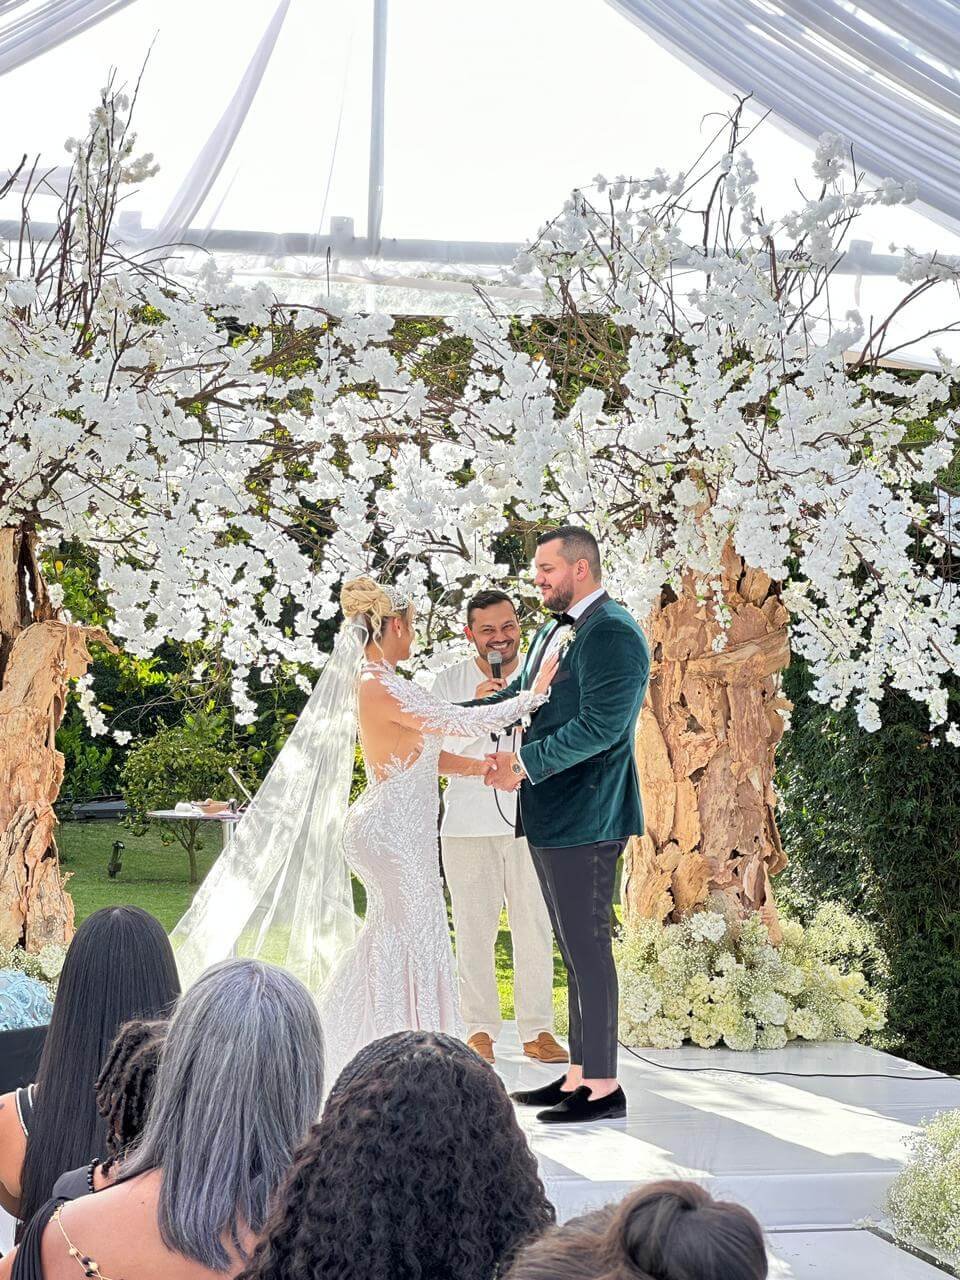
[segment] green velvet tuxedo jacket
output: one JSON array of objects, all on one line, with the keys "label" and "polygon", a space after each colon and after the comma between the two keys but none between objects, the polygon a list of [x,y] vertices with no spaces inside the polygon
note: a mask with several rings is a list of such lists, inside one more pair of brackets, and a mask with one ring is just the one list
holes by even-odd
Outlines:
[{"label": "green velvet tuxedo jacket", "polygon": [[[576,625],[553,682],[549,701],[536,711],[524,731],[520,754],[527,774],[519,793],[519,820],[530,844],[540,847],[565,847],[623,839],[644,833],[643,812],[634,755],[635,727],[649,678],[649,650],[643,631],[625,608],[608,598],[595,608],[589,608]],[[556,624],[551,619],[536,634],[520,672],[506,688],[484,701],[501,701],[532,685],[541,653]]]}]

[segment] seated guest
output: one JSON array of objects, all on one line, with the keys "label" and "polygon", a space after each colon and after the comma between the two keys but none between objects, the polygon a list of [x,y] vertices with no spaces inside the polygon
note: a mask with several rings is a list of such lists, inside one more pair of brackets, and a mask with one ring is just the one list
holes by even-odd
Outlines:
[{"label": "seated guest", "polygon": [[242,1280],[494,1280],[522,1244],[536,1237],[555,1219],[536,1166],[500,1079],[471,1049],[446,1035],[421,1031],[399,1033],[369,1044],[344,1068],[308,1141],[300,1151],[266,1233]]},{"label": "seated guest", "polygon": [[738,1204],[714,1200],[707,1191],[692,1182],[660,1181],[632,1192],[618,1205],[581,1217],[553,1230],[523,1250],[507,1275],[507,1280],[757,1280],[767,1280],[768,1266],[762,1231],[753,1214]]},{"label": "seated guest", "polygon": [[323,1043],[315,1002],[301,982],[286,971],[253,959],[224,961],[205,972],[179,1002],[170,1023],[145,1128],[115,1183],[97,1194],[66,1202],[50,1200],[26,1227],[16,1254],[0,1263],[0,1280],[103,1280],[107,1277],[128,1277],[132,1280],[206,1280],[235,1276],[246,1263],[257,1235],[264,1229],[269,1206],[320,1106],[323,1082]]},{"label": "seated guest", "polygon": [[122,1160],[142,1131],[159,1064],[159,1059],[168,1024],[162,1021],[133,1020],[123,1027],[110,1050],[96,1085],[97,1112],[107,1121],[106,1157],[96,1158],[88,1165],[61,1175],[53,1189],[53,1199],[72,1199],[102,1190],[116,1181]]},{"label": "seated guest", "polygon": [[159,921],[135,906],[101,908],[79,926],[65,957],[35,1084],[0,1097],[0,1206],[25,1221],[50,1197],[55,1180],[62,1174],[104,1153],[107,1126],[97,1111],[94,1086],[108,1050],[120,1027],[132,1018],[159,1018],[167,1014],[179,994],[179,981],[170,943]]}]

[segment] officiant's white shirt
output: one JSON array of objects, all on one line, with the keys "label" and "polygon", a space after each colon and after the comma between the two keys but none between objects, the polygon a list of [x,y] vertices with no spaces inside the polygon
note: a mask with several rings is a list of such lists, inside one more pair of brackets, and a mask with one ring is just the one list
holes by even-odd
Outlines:
[{"label": "officiant's white shirt", "polygon": [[[440,833],[445,837],[513,836],[516,817],[517,797],[515,793],[498,792],[485,785],[482,778],[469,776],[450,776],[443,797],[444,810]],[[441,671],[434,682],[433,691],[446,702],[459,703],[474,700],[477,686],[489,678],[474,658],[470,657]],[[450,737],[444,741],[443,749],[448,752],[473,758],[482,758],[495,750],[513,751],[513,735],[508,732],[500,735],[499,746],[488,736],[471,740]]]}]

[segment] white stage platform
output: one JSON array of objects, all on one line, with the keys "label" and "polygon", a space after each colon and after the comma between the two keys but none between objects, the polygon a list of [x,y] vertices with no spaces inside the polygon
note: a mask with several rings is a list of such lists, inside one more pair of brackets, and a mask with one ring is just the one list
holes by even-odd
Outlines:
[{"label": "white stage platform", "polygon": [[[517,1109],[561,1220],[618,1199],[637,1185],[661,1177],[692,1178],[717,1195],[747,1204],[766,1228],[776,1260],[771,1280],[823,1277],[827,1280],[932,1280],[943,1273],[857,1226],[884,1218],[886,1189],[905,1159],[904,1139],[921,1118],[960,1106],[960,1081],[856,1044],[793,1044],[782,1050],[744,1054],[722,1049],[640,1050],[644,1060],[621,1049],[621,1075],[630,1108],[625,1120],[556,1129],[537,1124],[533,1109]],[[530,1087],[556,1077],[560,1070],[524,1059],[513,1027],[507,1027],[497,1046],[497,1068],[509,1088]]]}]

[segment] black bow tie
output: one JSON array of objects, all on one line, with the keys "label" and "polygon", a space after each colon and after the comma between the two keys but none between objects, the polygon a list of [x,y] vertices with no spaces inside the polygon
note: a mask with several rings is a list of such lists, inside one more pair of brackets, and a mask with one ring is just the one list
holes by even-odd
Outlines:
[{"label": "black bow tie", "polygon": [[574,626],[576,622],[575,618],[569,614],[564,612],[565,613],[554,613],[552,616],[558,626]]}]

